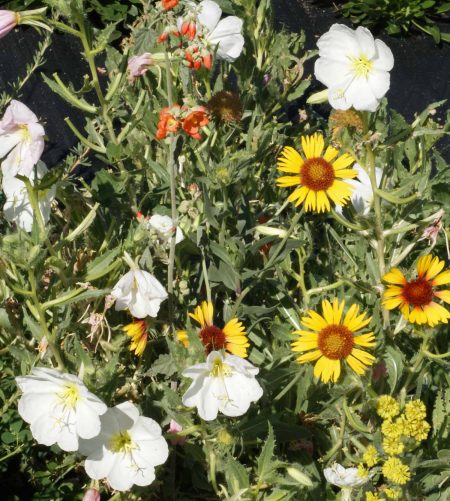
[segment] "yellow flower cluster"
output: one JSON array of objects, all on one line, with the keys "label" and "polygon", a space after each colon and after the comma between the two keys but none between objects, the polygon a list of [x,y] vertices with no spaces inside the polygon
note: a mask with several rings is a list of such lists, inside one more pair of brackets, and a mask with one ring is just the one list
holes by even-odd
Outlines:
[{"label": "yellow flower cluster", "polygon": [[373,445],[369,445],[366,450],[363,456],[363,460],[369,468],[370,467],[375,466],[378,461],[378,453],[376,449]]},{"label": "yellow flower cluster", "polygon": [[[381,428],[383,436],[383,448],[386,453],[393,456],[401,454],[404,450],[404,445],[402,441],[402,437],[410,437],[419,442],[427,438],[430,426],[425,420],[426,416],[426,408],[422,401],[418,400],[414,400],[406,404],[403,412],[399,417],[400,407],[397,401],[392,397],[388,395],[382,395],[377,402],[377,413],[384,418]],[[393,420],[394,416],[397,419]]]},{"label": "yellow flower cluster", "polygon": [[396,484],[401,485],[406,484],[409,480],[411,475],[409,467],[405,464],[399,459],[395,457],[391,457],[382,465],[382,472],[385,478]]},{"label": "yellow flower cluster", "polygon": [[368,492],[366,494],[366,501],[380,501],[381,499],[376,493]]},{"label": "yellow flower cluster", "polygon": [[401,494],[401,491],[397,489],[389,488],[388,487],[383,490],[383,494],[387,496],[388,499],[399,499]]},{"label": "yellow flower cluster", "polygon": [[358,472],[358,476],[362,478],[367,478],[369,474],[369,470],[362,464],[360,464],[357,466]]},{"label": "yellow flower cluster", "polygon": [[378,398],[377,404],[377,412],[382,418],[387,419],[397,416],[400,412],[400,407],[398,403],[394,398],[389,395],[383,395]]}]

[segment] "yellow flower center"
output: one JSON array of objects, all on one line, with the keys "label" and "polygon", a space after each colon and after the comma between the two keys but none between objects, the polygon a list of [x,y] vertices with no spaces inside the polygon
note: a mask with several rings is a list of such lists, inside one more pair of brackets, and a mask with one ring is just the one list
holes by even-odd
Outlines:
[{"label": "yellow flower center", "polygon": [[130,453],[135,447],[135,446],[130,435],[127,431],[117,433],[112,436],[109,444],[109,448],[112,452],[117,453],[123,452],[124,453]]},{"label": "yellow flower center", "polygon": [[224,377],[231,376],[233,372],[231,367],[227,364],[222,361],[220,357],[216,357],[213,361],[213,365],[212,369],[210,373],[210,376],[215,377]]},{"label": "yellow flower center", "polygon": [[354,57],[350,58],[352,63],[352,68],[355,75],[359,77],[367,78],[373,66],[373,63],[366,55],[362,54],[359,58]]},{"label": "yellow flower center", "polygon": [[331,187],[335,179],[335,175],[334,170],[331,164],[322,158],[312,158],[305,161],[300,170],[300,180],[302,185],[314,191],[319,191],[326,190]]},{"label": "yellow flower center", "polygon": [[322,354],[326,357],[333,360],[339,360],[347,357],[351,353],[354,344],[352,332],[346,327],[342,325],[328,325],[319,332],[318,339],[318,347]]},{"label": "yellow flower center", "polygon": [[75,383],[66,383],[65,387],[58,395],[62,402],[64,406],[69,407],[75,410],[78,400],[80,399],[80,395],[78,387]]},{"label": "yellow flower center", "polygon": [[21,124],[18,126],[21,131],[22,137],[24,142],[28,142],[31,141],[31,136],[27,125],[25,124]]}]

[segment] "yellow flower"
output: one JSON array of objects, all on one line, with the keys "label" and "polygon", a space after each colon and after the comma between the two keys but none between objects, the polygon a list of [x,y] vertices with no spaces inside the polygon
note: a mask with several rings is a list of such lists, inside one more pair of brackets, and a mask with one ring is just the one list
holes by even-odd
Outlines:
[{"label": "yellow flower", "polygon": [[376,493],[368,492],[366,494],[366,501],[380,501],[381,497],[380,499]]},{"label": "yellow flower", "polygon": [[186,330],[177,330],[176,333],[177,339],[183,344],[185,348],[188,348],[189,346],[189,341],[188,337],[187,332]]},{"label": "yellow flower", "polygon": [[142,356],[146,347],[148,338],[148,334],[145,320],[136,320],[131,323],[123,327],[123,331],[129,336],[131,337],[130,351],[134,351],[136,356]]},{"label": "yellow flower", "polygon": [[313,310],[308,310],[308,315],[302,318],[301,323],[313,331],[298,330],[293,333],[299,335],[299,339],[291,344],[293,352],[307,352],[296,358],[297,362],[302,363],[317,361],[314,368],[314,375],[326,383],[330,381],[336,382],[340,376],[341,368],[341,360],[345,360],[358,375],[363,374],[368,366],[372,365],[375,359],[371,354],[355,347],[356,345],[370,348],[375,346],[375,339],[372,331],[355,337],[353,333],[361,329],[369,324],[371,317],[366,318],[366,313],[359,314],[359,305],[351,305],[342,322],[342,316],[345,304],[335,299],[332,304],[327,300],[322,301],[322,316]]},{"label": "yellow flower", "polygon": [[392,456],[400,454],[404,451],[404,445],[401,441],[400,437],[396,437],[388,436],[383,439],[382,445],[384,450],[387,454]]},{"label": "yellow flower", "polygon": [[391,481],[396,484],[402,485],[407,483],[410,478],[410,472],[409,467],[401,462],[400,459],[394,457],[390,457],[384,464],[382,468],[382,472],[385,478]]},{"label": "yellow flower", "polygon": [[398,402],[394,398],[389,395],[382,395],[378,398],[377,405],[377,413],[383,418],[389,418],[397,416],[400,412],[400,408]]},{"label": "yellow flower", "polygon": [[282,176],[277,179],[277,185],[286,188],[295,186],[296,188],[287,199],[297,206],[304,202],[305,211],[323,212],[331,210],[330,200],[340,206],[344,206],[348,201],[352,193],[353,187],[341,179],[351,179],[357,176],[358,171],[348,168],[355,161],[347,152],[338,157],[339,151],[329,145],[323,155],[324,139],[322,134],[316,133],[311,136],[305,136],[301,138],[304,159],[293,147],[285,147],[278,159],[278,170],[291,175]]},{"label": "yellow flower", "polygon": [[384,435],[391,438],[399,438],[404,431],[403,418],[399,418],[394,422],[389,419],[384,420],[381,427],[381,430]]},{"label": "yellow flower", "polygon": [[406,419],[408,421],[422,420],[426,418],[426,408],[424,404],[421,400],[414,400],[407,403],[404,410]]},{"label": "yellow flower", "polygon": [[363,455],[363,461],[366,463],[368,467],[371,467],[375,465],[378,461],[378,454],[377,450],[373,445],[369,445]]},{"label": "yellow flower", "polygon": [[364,478],[368,477],[369,473],[368,469],[362,464],[358,464],[357,468],[359,477]]},{"label": "yellow flower", "polygon": [[389,488],[384,488],[383,493],[390,499],[397,499],[400,497],[401,493],[402,492],[397,489]]},{"label": "yellow flower", "polygon": [[231,319],[222,329],[213,324],[213,314],[214,312],[212,302],[203,301],[189,316],[199,323],[201,327],[199,334],[200,339],[207,353],[216,350],[225,349],[232,354],[245,358],[247,357],[247,349],[250,345],[243,324],[236,318]]},{"label": "yellow flower", "polygon": [[450,270],[442,271],[445,263],[437,257],[427,255],[419,258],[417,264],[417,278],[409,281],[398,268],[391,269],[383,278],[388,284],[383,296],[383,306],[389,310],[399,308],[405,319],[412,323],[427,324],[432,327],[440,323],[448,323],[450,314],[448,310],[433,300],[436,296],[446,303],[450,303],[450,290],[436,290],[436,287],[450,283]]}]

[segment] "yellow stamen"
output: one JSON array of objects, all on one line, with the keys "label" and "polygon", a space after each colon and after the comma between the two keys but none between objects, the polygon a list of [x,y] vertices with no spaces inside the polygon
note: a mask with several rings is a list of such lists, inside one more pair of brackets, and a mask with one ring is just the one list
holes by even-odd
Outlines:
[{"label": "yellow stamen", "polygon": [[373,66],[373,61],[369,60],[366,55],[363,54],[358,57],[353,57],[349,59],[351,59],[353,71],[357,77],[367,78]]},{"label": "yellow stamen", "polygon": [[131,437],[127,431],[114,434],[111,438],[110,442],[109,447],[111,451],[117,453],[121,452],[126,453],[130,453],[135,447]]},{"label": "yellow stamen", "polygon": [[78,387],[75,383],[67,383],[62,391],[58,395],[62,402],[64,406],[69,407],[75,410],[78,400],[80,399],[80,395]]}]

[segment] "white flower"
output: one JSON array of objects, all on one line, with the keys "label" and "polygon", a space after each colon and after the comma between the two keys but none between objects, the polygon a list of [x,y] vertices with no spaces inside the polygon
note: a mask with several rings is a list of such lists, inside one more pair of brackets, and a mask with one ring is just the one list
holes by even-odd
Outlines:
[{"label": "white flower", "polygon": [[367,482],[370,476],[364,477],[360,477],[358,473],[358,469],[354,467],[350,468],[345,468],[341,465],[337,463],[333,463],[332,467],[324,469],[324,476],[328,482],[341,488],[351,488],[360,486]]},{"label": "white flower", "polygon": [[28,176],[31,174],[33,166],[37,163],[41,156],[44,148],[44,139],[45,131],[41,124],[39,124],[36,115],[24,104],[16,100],[12,100],[0,122],[0,159],[6,157],[1,164],[3,175],[14,176],[18,174]]},{"label": "white flower", "polygon": [[49,446],[57,443],[62,450],[69,451],[77,451],[79,444],[79,438],[89,439],[99,434],[100,430],[100,416],[106,412],[107,407],[100,399],[90,392],[78,377],[49,368],[35,367],[28,376],[16,377],[16,382],[23,393],[18,404],[18,412],[24,420],[31,425],[31,433],[38,443]]},{"label": "white flower", "polygon": [[120,279],[111,291],[111,295],[116,299],[115,308],[116,311],[129,309],[131,314],[136,318],[144,318],[147,316],[156,317],[159,311],[160,305],[168,296],[167,292],[160,282],[152,275],[145,271],[137,269],[138,270],[131,270]]},{"label": "white flower", "polygon": [[[2,183],[2,188],[6,198],[6,202],[3,208],[4,215],[7,220],[15,223],[26,232],[31,232],[34,218],[32,207],[29,199],[28,192],[24,183],[15,177],[8,174],[3,176]],[[48,189],[37,192],[39,209],[44,223],[45,224],[49,221],[51,210],[51,204],[54,199],[56,191],[55,185]],[[44,163],[39,161],[36,167],[37,180],[40,180],[49,171]],[[32,186],[36,176],[33,169],[29,176]]]},{"label": "white flower", "polygon": [[262,396],[263,391],[255,377],[259,370],[243,358],[233,355],[223,356],[220,352],[214,351],[208,355],[206,362],[195,365],[185,370],[182,375],[193,379],[192,383],[182,398],[183,404],[189,407],[197,407],[199,416],[203,419],[209,421],[215,419],[219,411],[228,416],[239,416],[245,414],[249,407],[251,402],[255,402]]},{"label": "white flower", "polygon": [[[369,176],[363,168],[359,164],[355,163],[351,168],[355,169],[358,173],[357,179],[349,179],[345,181],[354,187],[351,197],[351,202],[357,213],[365,216],[369,214],[373,198],[373,192]],[[375,172],[377,187],[379,187],[383,172],[381,168],[376,168]],[[342,207],[336,205],[336,212],[342,213]]]},{"label": "white flower", "polygon": [[382,41],[374,38],[368,29],[359,26],[355,31],[341,24],[334,24],[327,33],[321,36],[317,43],[319,50],[319,58],[315,63],[315,77],[328,88],[328,97],[330,105],[334,108],[346,110],[352,106],[357,110],[376,111],[380,101],[390,87],[390,76],[388,72],[392,69],[394,62],[393,54],[387,45]]},{"label": "white flower", "polygon": [[135,484],[141,486],[148,486],[155,478],[155,466],[163,464],[168,456],[168,446],[161,434],[161,427],[153,420],[147,417],[140,416],[138,408],[131,402],[125,402],[107,410],[101,418],[101,431],[98,436],[88,441],[80,441],[80,452],[87,457],[85,461],[85,471],[92,479],[99,480],[105,478],[113,489],[120,491],[128,490]]},{"label": "white flower", "polygon": [[177,226],[176,231],[174,226],[173,221],[169,216],[162,216],[157,214],[153,214],[149,219],[147,224],[157,232],[162,239],[167,240],[171,239],[174,233],[176,233],[175,239],[176,243],[181,242],[184,238],[183,234],[180,228]]},{"label": "white flower", "polygon": [[244,39],[242,33],[243,20],[235,16],[228,16],[221,20],[222,11],[218,4],[211,0],[204,0],[199,5],[200,10],[197,18],[200,24],[205,28],[207,32],[205,36],[208,43],[215,48],[217,45],[217,57],[226,61],[231,62],[235,61],[240,55],[243,49],[244,43]]}]

